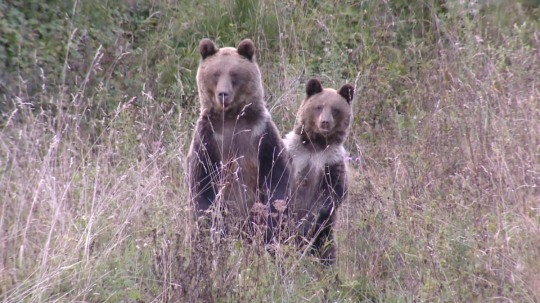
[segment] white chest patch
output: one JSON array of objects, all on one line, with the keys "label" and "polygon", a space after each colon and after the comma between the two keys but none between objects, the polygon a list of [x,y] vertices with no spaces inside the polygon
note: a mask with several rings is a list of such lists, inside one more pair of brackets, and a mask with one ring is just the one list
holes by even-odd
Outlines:
[{"label": "white chest patch", "polygon": [[300,136],[291,131],[290,133],[286,135],[284,141],[285,145],[292,159],[294,174],[304,171],[309,166],[311,172],[322,172],[325,165],[329,165],[337,163],[343,160],[346,156],[346,152],[342,145],[329,145],[323,152],[315,152],[304,144],[301,140]]},{"label": "white chest patch", "polygon": [[270,114],[269,113],[265,107],[263,114],[263,118],[258,121],[258,123],[251,128],[251,138],[253,139],[257,139],[262,135],[266,128],[267,124],[267,123],[271,118]]}]

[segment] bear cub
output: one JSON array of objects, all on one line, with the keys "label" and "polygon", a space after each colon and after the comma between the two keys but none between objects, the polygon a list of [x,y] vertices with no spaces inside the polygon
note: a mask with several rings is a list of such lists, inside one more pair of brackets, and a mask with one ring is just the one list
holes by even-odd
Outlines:
[{"label": "bear cub", "polygon": [[310,79],[306,86],[306,96],[299,109],[294,129],[286,136],[284,141],[292,163],[291,174],[291,206],[289,211],[298,224],[300,236],[313,243],[312,252],[326,263],[331,263],[335,257],[332,230],[337,210],[346,194],[346,166],[345,159],[347,155],[343,145],[349,129],[351,117],[351,110],[350,103],[353,99],[354,89],[350,84],[343,85],[338,91],[323,87],[318,79]]},{"label": "bear cub", "polygon": [[188,179],[191,199],[199,217],[216,204],[219,209],[224,208],[237,222],[246,222],[254,205],[259,202],[265,205],[264,210],[270,205],[270,213],[266,213],[264,221],[269,220],[270,230],[275,222],[272,218],[273,202],[277,200],[286,200],[289,172],[287,167],[284,146],[277,129],[265,105],[260,71],[255,59],[255,48],[253,42],[248,39],[242,41],[236,49],[231,47],[218,48],[210,39],[203,39],[198,46],[201,58],[197,74],[197,82],[200,101],[200,115],[196,124],[188,157]]}]

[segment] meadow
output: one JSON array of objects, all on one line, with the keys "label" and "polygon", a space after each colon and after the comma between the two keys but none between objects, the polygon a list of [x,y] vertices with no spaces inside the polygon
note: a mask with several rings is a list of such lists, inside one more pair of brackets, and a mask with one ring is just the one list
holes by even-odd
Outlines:
[{"label": "meadow", "polygon": [[[505,1],[501,0],[332,0],[223,0],[211,1],[163,0],[73,1],[7,0],[0,2],[0,302],[540,302],[540,2],[536,0]],[[258,241],[222,236],[218,230],[195,228],[186,181],[186,157],[199,107],[195,77],[200,58],[196,47],[202,38],[211,38],[219,46],[236,46],[244,37],[254,40],[268,107],[282,135],[291,130],[309,78],[318,77],[326,88],[350,83],[355,87],[351,130],[345,146],[350,155],[348,196],[340,211],[336,229],[337,261],[332,267],[323,267],[316,259],[286,242],[279,246],[272,258]]]}]

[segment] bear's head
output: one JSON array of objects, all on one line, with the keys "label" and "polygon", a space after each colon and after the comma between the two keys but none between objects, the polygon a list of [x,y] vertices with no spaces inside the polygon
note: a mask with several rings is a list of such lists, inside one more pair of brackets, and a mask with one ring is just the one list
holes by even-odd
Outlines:
[{"label": "bear's head", "polygon": [[313,78],[309,80],[306,86],[306,96],[301,105],[298,114],[297,120],[299,124],[296,132],[300,135],[307,136],[307,138],[303,138],[304,144],[318,142],[324,145],[343,142],[349,128],[351,117],[351,110],[350,103],[353,99],[354,89],[350,84],[343,85],[338,91],[328,88],[323,88],[319,80]]},{"label": "bear's head", "polygon": [[248,39],[241,41],[237,49],[231,47],[217,48],[215,44],[209,39],[203,39],[200,43],[198,48],[202,59],[197,74],[197,82],[201,101],[203,108],[212,108],[220,111],[235,112],[242,109],[249,104],[263,102],[264,94],[262,86],[260,71],[255,59],[255,48],[253,42]]}]

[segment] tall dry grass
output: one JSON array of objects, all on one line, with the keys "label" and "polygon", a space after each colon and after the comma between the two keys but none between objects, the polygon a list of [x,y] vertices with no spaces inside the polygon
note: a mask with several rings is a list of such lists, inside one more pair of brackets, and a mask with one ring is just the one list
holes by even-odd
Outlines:
[{"label": "tall dry grass", "polygon": [[[435,1],[420,4],[404,1],[285,2],[279,1],[220,1],[199,7],[184,2],[140,1],[126,11],[149,10],[132,34],[82,35],[83,28],[70,28],[63,48],[68,55],[53,69],[37,60],[26,67],[2,78],[2,128],[0,132],[0,298],[6,302],[211,302],[395,302],[452,301],[538,302],[540,285],[540,84],[540,39],[536,12],[526,3]],[[291,129],[308,77],[317,76],[329,87],[353,82],[358,96],[353,101],[354,122],[346,146],[351,153],[348,199],[340,210],[337,231],[338,261],[328,269],[290,243],[282,243],[272,258],[258,241],[223,235],[219,229],[196,229],[190,214],[184,162],[198,109],[194,88],[195,44],[204,35],[233,44],[248,36],[256,42],[270,111],[283,134]],[[77,26],[77,17],[99,18],[85,7],[76,6],[71,21]],[[90,20],[113,26],[117,17]],[[111,44],[100,48],[99,41],[111,37]],[[35,58],[43,53],[36,45]],[[123,22],[139,22],[124,16]]]}]

